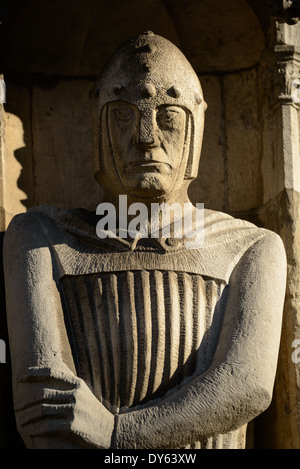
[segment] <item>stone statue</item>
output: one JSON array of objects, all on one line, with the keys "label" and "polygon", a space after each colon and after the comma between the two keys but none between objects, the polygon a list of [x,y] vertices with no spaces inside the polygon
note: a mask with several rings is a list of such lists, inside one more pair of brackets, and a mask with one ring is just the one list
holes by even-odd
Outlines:
[{"label": "stone statue", "polygon": [[[176,237],[176,216],[169,220],[170,234],[166,234],[161,212],[153,236],[133,236],[129,229],[137,202],[150,210],[152,203],[167,207],[174,203],[182,207],[190,203],[187,193],[190,182],[197,175],[206,106],[198,78],[183,54],[166,39],[148,32],[129,41],[118,49],[99,76],[91,93],[95,141],[95,176],[104,189],[104,207],[115,207],[115,213],[120,213],[116,230],[106,237],[97,228],[100,214],[81,210],[66,210],[48,206],[38,206],[13,218],[5,238],[5,272],[8,323],[13,371],[13,385],[15,412],[18,429],[28,448],[244,448],[246,424],[267,408],[271,400],[277,363],[286,275],[286,260],[282,242],[276,234],[225,214],[202,209],[204,241],[198,245],[188,245],[188,233]],[[150,213],[144,224],[148,230],[153,221]],[[193,207],[193,216],[202,210]]]}]

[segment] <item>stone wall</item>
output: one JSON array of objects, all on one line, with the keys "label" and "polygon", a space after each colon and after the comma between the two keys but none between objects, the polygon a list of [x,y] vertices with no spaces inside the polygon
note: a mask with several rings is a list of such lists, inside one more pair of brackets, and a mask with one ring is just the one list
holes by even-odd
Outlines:
[{"label": "stone wall", "polygon": [[[88,93],[97,74],[106,60],[119,44],[133,35],[149,29],[169,39],[181,48],[199,75],[208,105],[202,153],[198,178],[191,184],[190,193],[193,202],[204,202],[206,207],[227,212],[279,232],[285,242],[289,263],[289,275],[282,341],[274,400],[269,410],[255,422],[254,433],[248,443],[252,447],[299,448],[299,372],[292,360],[292,340],[300,338],[298,294],[299,262],[298,235],[299,159],[299,110],[291,95],[296,89],[292,83],[298,72],[298,55],[294,48],[299,46],[300,26],[274,23],[267,0],[235,0],[221,1],[197,0],[182,1],[162,0],[99,1],[89,0],[85,2],[64,0],[60,2],[30,0],[26,1],[14,0],[9,3],[3,29],[2,70],[7,84],[7,99],[0,117],[0,172],[1,228],[3,233],[13,215],[39,204],[51,204],[63,207],[83,207],[92,209],[101,202],[102,192],[93,178],[91,119]],[[13,447],[19,441],[14,429],[9,380],[9,352],[6,364],[0,364],[0,447]],[[4,298],[2,294],[0,338],[7,340],[4,309]]]}]

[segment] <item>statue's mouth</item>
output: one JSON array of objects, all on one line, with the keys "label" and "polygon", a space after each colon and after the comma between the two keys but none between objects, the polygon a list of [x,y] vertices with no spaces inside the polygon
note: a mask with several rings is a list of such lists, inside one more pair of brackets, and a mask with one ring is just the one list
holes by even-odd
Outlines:
[{"label": "statue's mouth", "polygon": [[144,169],[145,168],[155,169],[155,168],[159,169],[161,167],[166,166],[171,169],[172,169],[171,165],[169,163],[161,161],[152,160],[150,161],[134,161],[129,164],[130,167],[140,167]]}]

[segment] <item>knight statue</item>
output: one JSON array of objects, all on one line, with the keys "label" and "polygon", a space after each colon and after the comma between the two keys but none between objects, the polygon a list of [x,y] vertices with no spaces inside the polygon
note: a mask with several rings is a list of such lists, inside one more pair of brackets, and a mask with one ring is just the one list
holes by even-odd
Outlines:
[{"label": "knight statue", "polygon": [[15,216],[7,231],[4,247],[8,326],[12,365],[14,403],[17,426],[27,448],[169,449],[188,448],[244,448],[247,423],[265,410],[271,402],[277,363],[285,289],[286,259],[282,242],[277,234],[220,212],[193,207],[191,215],[203,214],[201,229],[203,238],[201,243],[191,244],[188,232],[176,237],[176,216],[165,226],[162,215],[156,218],[156,235],[150,236],[132,235],[129,226],[133,219],[135,204],[141,204],[149,212],[144,224],[148,230],[154,220],[150,207],[189,206],[188,186],[197,175],[203,134],[206,105],[198,77],[183,54],[169,41],[150,31],[128,41],[115,52],[97,79],[91,94],[94,130],[95,177],[104,190],[104,207],[114,207],[118,225],[109,236],[100,236],[97,227],[105,214],[81,209],[69,210],[46,205],[33,207],[26,213]]}]

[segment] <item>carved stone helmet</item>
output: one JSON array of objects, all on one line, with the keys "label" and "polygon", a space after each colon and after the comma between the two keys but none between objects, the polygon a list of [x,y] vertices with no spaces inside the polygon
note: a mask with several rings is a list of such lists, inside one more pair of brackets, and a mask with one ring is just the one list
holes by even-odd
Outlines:
[{"label": "carved stone helmet", "polygon": [[197,175],[202,142],[204,121],[204,113],[207,106],[204,100],[201,86],[198,78],[191,65],[181,51],[168,40],[151,32],[146,32],[126,42],[114,53],[98,77],[90,94],[93,106],[94,147],[95,151],[95,176],[98,181],[104,165],[104,153],[108,151],[104,142],[107,125],[104,109],[108,103],[118,101],[125,101],[134,105],[138,108],[149,106],[153,108],[163,105],[175,105],[183,107],[189,116],[189,124],[188,134],[189,146],[184,179],[194,179]]}]

